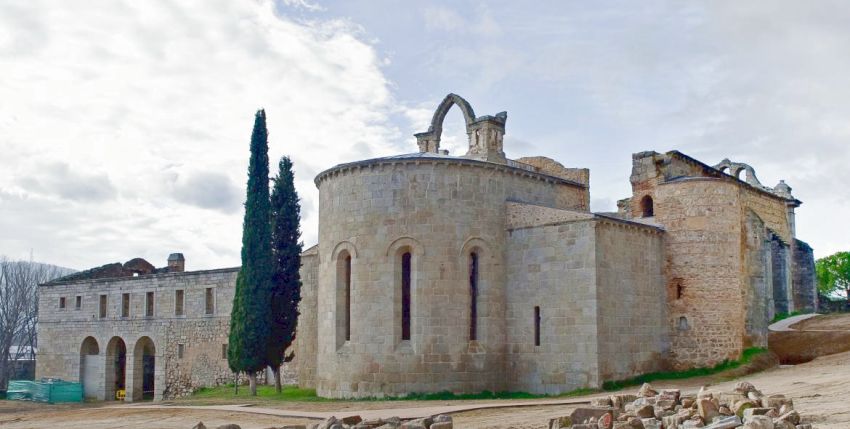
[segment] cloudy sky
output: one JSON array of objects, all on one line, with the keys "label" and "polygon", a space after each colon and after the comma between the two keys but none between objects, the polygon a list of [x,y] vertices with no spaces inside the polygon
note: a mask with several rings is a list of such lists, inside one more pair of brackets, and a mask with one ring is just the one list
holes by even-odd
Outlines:
[{"label": "cloudy sky", "polygon": [[[109,0],[84,2],[10,0],[0,5],[0,254],[81,269],[140,256],[161,267],[170,251],[186,253],[188,270],[238,265],[249,138],[255,109],[265,108],[269,117],[270,157],[292,156],[302,203],[304,244],[315,244],[317,232],[317,192],[312,181],[317,173],[340,162],[416,151],[412,133],[425,130],[435,105],[450,91],[463,95],[481,115],[509,112],[505,150],[510,158],[545,154],[569,166],[590,167],[593,210],[614,210],[616,199],[628,196],[631,152],[677,149],[713,165],[724,157],[753,164],[763,184],[772,186],[784,178],[804,204],[798,211],[798,236],[812,244],[818,257],[850,248],[850,2],[838,1],[461,2],[357,1],[153,1]],[[454,110],[447,119],[444,143],[453,154],[462,153],[461,115]]]}]

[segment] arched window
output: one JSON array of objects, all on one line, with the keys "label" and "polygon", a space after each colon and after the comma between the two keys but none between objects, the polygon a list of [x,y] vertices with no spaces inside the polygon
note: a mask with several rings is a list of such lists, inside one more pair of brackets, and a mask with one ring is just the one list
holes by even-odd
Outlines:
[{"label": "arched window", "polygon": [[470,341],[477,340],[477,329],[478,315],[477,307],[478,303],[479,261],[478,253],[472,251],[469,258],[469,285],[470,307],[469,336]]},{"label": "arched window", "polygon": [[410,340],[411,336],[411,262],[412,256],[410,252],[406,250],[401,257],[401,331],[401,340]]},{"label": "arched window", "polygon": [[653,201],[652,199],[648,194],[641,199],[640,205],[642,217],[650,217],[654,216],[654,212]]},{"label": "arched window", "polygon": [[351,266],[352,261],[351,254],[346,250],[342,250],[337,257],[337,345],[338,347],[351,340],[351,299],[352,277]]}]

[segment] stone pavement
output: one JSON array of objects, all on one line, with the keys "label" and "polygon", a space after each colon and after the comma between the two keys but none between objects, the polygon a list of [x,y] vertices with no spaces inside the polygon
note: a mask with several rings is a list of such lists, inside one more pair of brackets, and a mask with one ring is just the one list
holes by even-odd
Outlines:
[{"label": "stone pavement", "polygon": [[364,419],[372,419],[396,417],[404,419],[411,419],[425,417],[440,414],[449,414],[484,409],[542,406],[549,405],[586,405],[590,403],[590,397],[579,399],[561,399],[526,401],[507,401],[496,403],[484,403],[461,405],[439,405],[424,407],[396,408],[365,410],[342,410],[334,412],[315,412],[256,407],[248,404],[234,405],[193,406],[133,404],[110,408],[157,409],[182,409],[239,412],[269,415],[292,418],[301,418],[323,420],[333,416],[340,418],[357,415]]},{"label": "stone pavement", "polygon": [[794,316],[784,319],[770,325],[769,324],[768,330],[778,332],[785,331],[794,331],[796,330],[789,327],[798,322],[820,315],[816,313],[809,313],[811,314],[806,314]]}]

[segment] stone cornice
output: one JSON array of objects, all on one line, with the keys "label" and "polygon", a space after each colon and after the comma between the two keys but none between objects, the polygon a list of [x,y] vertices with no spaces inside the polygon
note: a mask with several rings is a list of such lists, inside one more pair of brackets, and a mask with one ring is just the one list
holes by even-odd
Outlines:
[{"label": "stone cornice", "polygon": [[427,164],[461,166],[498,171],[507,174],[526,177],[553,184],[570,186],[580,189],[587,189],[587,185],[565,179],[508,165],[472,159],[443,156],[439,157],[421,156],[413,156],[409,157],[395,157],[371,159],[338,165],[322,172],[317,175],[314,182],[318,188],[322,181],[328,178],[346,174],[352,171],[394,165],[414,165]]}]

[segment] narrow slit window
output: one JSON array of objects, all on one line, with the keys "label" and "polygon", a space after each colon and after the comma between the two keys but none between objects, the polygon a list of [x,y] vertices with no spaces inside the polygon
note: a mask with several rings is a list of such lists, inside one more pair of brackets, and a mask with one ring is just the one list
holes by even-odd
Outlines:
[{"label": "narrow slit window", "polygon": [[684,288],[681,283],[677,283],[676,288],[676,299],[682,299],[683,295]]},{"label": "narrow slit window", "polygon": [[477,340],[478,322],[478,282],[479,260],[477,252],[471,252],[469,260],[469,286],[470,306],[469,339],[473,341]]},{"label": "narrow slit window", "polygon": [[80,296],[76,296],[75,307],[76,310],[80,310],[81,308],[82,297]]},{"label": "narrow slit window", "polygon": [[406,252],[402,255],[401,262],[401,320],[402,340],[410,340],[411,336],[411,252]]},{"label": "narrow slit window", "polygon": [[60,297],[59,300],[59,308],[61,309],[65,309],[66,307],[66,298],[64,297]]},{"label": "narrow slit window", "polygon": [[146,317],[153,317],[154,315],[154,292],[147,292],[146,295],[146,302],[145,313]]},{"label": "narrow slit window", "polygon": [[344,266],[345,296],[345,340],[350,342],[351,338],[351,255],[345,257]]},{"label": "narrow slit window", "polygon": [[129,317],[130,305],[130,294],[128,293],[124,293],[123,295],[122,293],[122,298],[121,317],[123,318],[127,318]]},{"label": "narrow slit window", "polygon": [[175,290],[175,316],[184,316],[184,290]]},{"label": "narrow slit window", "polygon": [[178,358],[181,359],[185,356],[184,355],[185,348],[184,344],[178,344]]},{"label": "narrow slit window", "polygon": [[541,342],[541,331],[540,333],[541,325],[541,315],[539,306],[534,306],[534,338],[535,346],[540,346]]},{"label": "narrow slit window", "polygon": [[227,359],[227,344],[222,344],[221,351],[221,359]]},{"label": "narrow slit window", "polygon": [[205,314],[210,315],[214,313],[215,306],[213,288],[206,288],[205,293]]},{"label": "narrow slit window", "polygon": [[102,318],[106,318],[107,314],[107,295],[100,295],[99,300],[99,317]]}]

